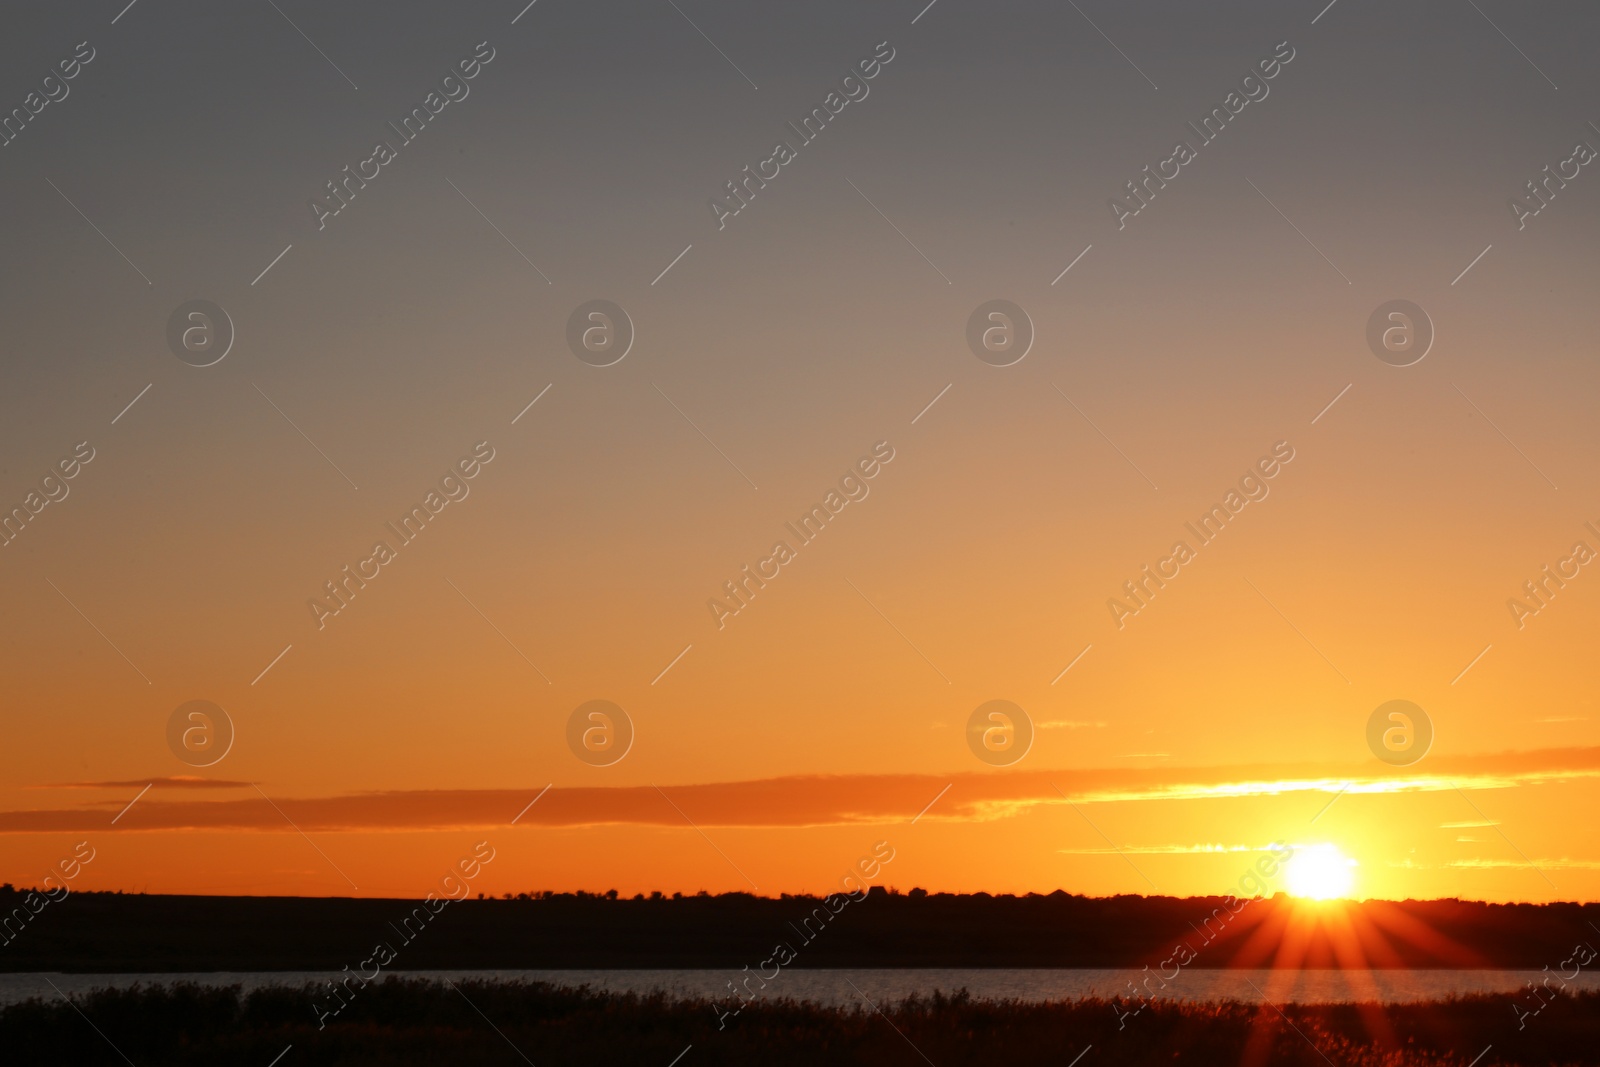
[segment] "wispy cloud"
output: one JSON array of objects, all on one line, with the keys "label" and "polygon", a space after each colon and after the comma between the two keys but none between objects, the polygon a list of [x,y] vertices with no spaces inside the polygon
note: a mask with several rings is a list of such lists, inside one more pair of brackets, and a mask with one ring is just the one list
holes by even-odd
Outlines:
[{"label": "wispy cloud", "polygon": [[1273,843],[1256,845],[1191,844],[1187,845],[1172,844],[1164,845],[1125,845],[1118,848],[1072,848],[1056,849],[1057,853],[1067,855],[1136,854],[1147,855],[1194,855],[1248,853],[1263,852],[1277,846]]},{"label": "wispy cloud", "polygon": [[[930,796],[949,787],[948,797],[927,816],[928,820],[977,822],[1011,818],[1045,805],[1188,801],[1306,794],[1416,793],[1495,789],[1600,778],[1600,748],[1568,748],[1531,752],[1429,758],[1426,772],[1388,768],[1376,763],[1112,768],[913,775],[808,776],[673,786],[676,810],[651,786],[556,788],[518,822],[518,826],[682,825],[685,814],[698,826],[755,827],[899,823],[921,811]],[[286,816],[305,831],[407,831],[504,826],[527,804],[526,788],[379,792],[308,798],[276,797],[277,811],[258,797],[219,799],[150,796],[117,825],[118,832],[195,829],[283,831]],[[77,809],[0,812],[0,833],[67,832],[106,828],[99,813]],[[188,778],[156,779],[180,790],[205,791],[236,787],[239,783],[197,785]]]},{"label": "wispy cloud", "polygon": [[[1530,866],[1530,861],[1519,859],[1514,860],[1494,859],[1465,859],[1452,861],[1443,864],[1443,868],[1472,869],[1510,869],[1526,871]],[[1585,860],[1541,858],[1531,861],[1531,865],[1538,870],[1570,869],[1579,870],[1600,870],[1600,860]]]},{"label": "wispy cloud", "polygon": [[82,790],[120,790],[128,788],[142,788],[148,786],[157,789],[215,790],[249,788],[250,782],[204,778],[196,776],[169,776],[115,781],[100,781],[52,783],[30,787],[39,789]]}]

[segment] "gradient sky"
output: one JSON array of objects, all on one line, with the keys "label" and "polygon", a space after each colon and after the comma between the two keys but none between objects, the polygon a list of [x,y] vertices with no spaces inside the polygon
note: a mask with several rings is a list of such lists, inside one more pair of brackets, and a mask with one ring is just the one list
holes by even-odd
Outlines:
[{"label": "gradient sky", "polygon": [[[1521,230],[1506,201],[1583,141],[1600,148],[1596,13],[1587,5],[1300,3],[1081,5],[632,3],[274,4],[98,3],[17,13],[0,47],[0,108],[16,107],[84,40],[96,56],[0,155],[1,505],[9,511],[82,441],[95,457],[0,555],[0,654],[6,744],[0,747],[0,880],[33,885],[86,838],[97,848],[77,887],[187,893],[420,894],[477,839],[498,848],[479,889],[824,891],[879,839],[897,847],[886,883],[950,891],[1226,892],[1267,842],[1333,843],[1354,860],[1357,896],[1591,900],[1600,890],[1600,734],[1593,667],[1600,580],[1587,566],[1520,629],[1506,602],[1581,540],[1600,551],[1595,286],[1600,175],[1585,167]],[[1105,604],[1282,440],[1295,450],[1269,489],[1120,630]],[[320,631],[306,603],[484,440],[495,456],[415,543]],[[719,631],[706,604],[883,440],[895,453],[856,502]],[[486,40],[494,60],[322,230],[307,203]],[[720,231],[707,204],[887,40],[895,56],[832,124]],[[1295,59],[1122,230],[1107,205],[1286,40]],[[996,771],[967,750],[967,716],[988,699],[1016,701],[1039,729],[1025,760]],[[1403,369],[1378,361],[1364,339],[1373,309],[1399,297],[1425,307],[1438,335],[1426,359]],[[226,760],[197,771],[167,749],[172,709],[197,698],[225,707],[238,733]],[[994,368],[967,350],[967,316],[994,297],[1022,305],[1038,337],[1020,364]],[[193,298],[224,306],[238,335],[221,363],[196,369],[167,350],[167,316]],[[1437,737],[1421,763],[1392,769],[1367,750],[1367,716],[1391,698],[1425,708]],[[567,316],[594,297],[624,306],[637,336],[622,362],[598,369],[567,350]],[[615,766],[588,767],[566,747],[567,716],[592,698],[623,706],[637,739]]]}]

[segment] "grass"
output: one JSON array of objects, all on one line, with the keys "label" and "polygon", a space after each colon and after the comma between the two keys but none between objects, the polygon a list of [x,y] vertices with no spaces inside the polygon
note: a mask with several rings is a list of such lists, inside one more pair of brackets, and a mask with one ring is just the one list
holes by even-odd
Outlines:
[{"label": "grass", "polygon": [[1089,1047],[1079,1065],[1240,1064],[1255,1067],[1464,1067],[1492,1044],[1477,1066],[1591,1064],[1600,1038],[1600,992],[1559,996],[1519,1031],[1512,998],[1489,994],[1407,1005],[1285,1005],[1154,1003],[1118,1022],[1133,1004],[1096,998],[1046,1003],[976,1000],[964,993],[911,998],[899,1003],[838,1008],[780,999],[751,1005],[719,1031],[716,1007],[710,1001],[549,986],[544,983],[472,981],[450,984],[410,978],[373,982],[319,1031],[312,1001],[326,1002],[325,987],[271,987],[243,995],[238,988],[178,984],[92,992],[73,1001],[31,999],[0,1011],[0,1047],[6,1064],[269,1066],[288,1047],[278,1067],[439,1064],[638,1065],[666,1067],[688,1048],[678,1067],[761,1064],[765,1067],[820,1064],[935,1067],[1065,1065]]}]

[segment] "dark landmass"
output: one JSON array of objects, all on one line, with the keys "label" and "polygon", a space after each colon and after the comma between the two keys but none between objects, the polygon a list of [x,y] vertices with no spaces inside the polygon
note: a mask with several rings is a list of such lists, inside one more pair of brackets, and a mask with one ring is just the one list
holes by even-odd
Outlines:
[{"label": "dark landmass", "polygon": [[1182,1064],[1258,1067],[1495,1067],[1592,1063],[1600,1035],[1600,993],[1555,994],[1536,1016],[1518,1019],[1505,997],[1477,996],[1397,1006],[1149,1003],[1131,1018],[1127,1001],[1093,999],[1037,1004],[972,1000],[963,994],[912,999],[896,1004],[834,1008],[783,1000],[754,1003],[721,1028],[718,1003],[605,993],[529,983],[386,981],[358,988],[345,1007],[320,1028],[311,1004],[328,999],[325,986],[276,987],[241,996],[235,988],[172,987],[96,992],[73,1002],[34,1000],[0,1010],[0,1045],[7,1063],[121,1067],[181,1067],[243,1064],[312,1067],[565,1064],[682,1067],[837,1065],[939,1067],[1121,1064],[1130,1067]]},{"label": "dark landmass", "polygon": [[41,897],[0,888],[0,971],[170,972],[364,969],[380,944],[393,954],[384,969],[761,968],[781,944],[793,954],[779,965],[812,968],[891,967],[1250,967],[1561,968],[1580,943],[1600,945],[1600,904],[1499,905],[1453,900],[1308,904],[1282,896],[1265,899],[1138,897],[1089,898],[1064,894],[1009,896],[893,893],[874,887],[864,899],[796,897],[764,898],[742,893],[631,900],[596,894],[532,894],[520,899],[468,899],[447,903],[391,899],[219,897],[78,893],[39,906]]}]

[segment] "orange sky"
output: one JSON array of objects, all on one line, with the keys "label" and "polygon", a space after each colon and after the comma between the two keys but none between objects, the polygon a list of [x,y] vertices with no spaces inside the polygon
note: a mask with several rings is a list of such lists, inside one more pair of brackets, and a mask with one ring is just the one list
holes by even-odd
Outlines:
[{"label": "orange sky", "polygon": [[[419,894],[475,840],[496,843],[482,890],[821,890],[878,839],[896,845],[887,883],[945,891],[1224,892],[1267,843],[1334,844],[1354,861],[1356,895],[1544,900],[1600,897],[1600,836],[1581,815],[1600,803],[1593,656],[1600,582],[1587,565],[1521,625],[1506,603],[1581,541],[1600,551],[1592,282],[1599,231],[1585,177],[1519,231],[1504,200],[1584,133],[1595,68],[1558,18],[1520,41],[1563,83],[1558,94],[1484,26],[1333,8],[1323,20],[1198,11],[1113,23],[1159,92],[1069,10],[1004,21],[941,4],[915,25],[868,10],[796,12],[785,30],[726,11],[718,35],[762,86],[753,91],[667,8],[623,29],[541,5],[515,26],[488,4],[396,21],[380,50],[354,16],[327,14],[321,46],[349,62],[358,92],[276,21],[236,26],[220,12],[160,33],[139,7],[101,34],[76,90],[6,149],[0,224],[14,247],[0,289],[7,356],[0,406],[0,506],[19,506],[81,441],[94,455],[0,554],[0,880],[34,884],[85,839],[97,850],[78,887],[188,893]],[[403,157],[319,231],[304,201],[486,35],[497,57]],[[1298,49],[1272,91],[1120,231],[1105,202],[1285,37]],[[722,231],[705,200],[886,37],[898,51],[858,101]],[[1396,368],[1367,350],[1368,316],[1398,297],[1424,306],[1438,335],[1421,363]],[[997,698],[1023,707],[1037,734],[1022,762],[995,770],[967,749],[968,716]],[[197,368],[168,350],[168,316],[193,298],[224,306],[238,337],[222,361]],[[1020,363],[995,367],[968,350],[968,316],[997,297],[1023,306],[1037,337]],[[568,350],[568,317],[596,297],[624,306],[637,335],[622,361],[599,367]],[[1368,716],[1395,698],[1425,709],[1435,740],[1420,763],[1395,769],[1368,750]],[[168,719],[192,699],[220,704],[237,730],[225,759],[196,769],[168,748]],[[592,699],[623,707],[635,733],[624,759],[592,767],[568,749],[568,716]],[[0,69],[28,69],[88,34],[63,11],[0,43]],[[1211,544],[1187,530],[1264,458],[1292,454]],[[795,555],[721,627],[708,603],[783,540]],[[1182,540],[1195,556],[1132,618],[1107,605]],[[308,606],[382,539],[396,551],[335,616]],[[787,529],[833,491],[854,496],[807,545]],[[453,497],[407,545],[388,528],[433,492]],[[157,74],[193,60],[206,94]],[[604,31],[606,55],[571,47]]]}]

